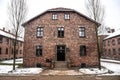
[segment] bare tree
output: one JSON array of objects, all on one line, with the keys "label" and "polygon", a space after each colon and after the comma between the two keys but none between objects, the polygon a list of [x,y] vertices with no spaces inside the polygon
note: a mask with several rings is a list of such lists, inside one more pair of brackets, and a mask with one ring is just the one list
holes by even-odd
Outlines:
[{"label": "bare tree", "polygon": [[86,7],[88,16],[94,20],[100,23],[102,25],[100,26],[99,26],[98,30],[98,34],[106,32],[105,31],[104,20],[105,14],[105,10],[103,5],[102,5],[100,0],[86,0]]},{"label": "bare tree", "polygon": [[17,50],[17,46],[16,48],[17,44],[17,42],[18,38],[22,32],[23,31],[23,27],[21,25],[24,21],[26,16],[27,10],[26,0],[10,0],[10,2],[8,6],[8,12],[9,18],[9,22],[12,28],[13,32],[14,36],[15,35],[14,41],[13,45],[14,43],[14,49],[13,47],[14,52],[13,59],[13,70],[15,70],[15,62]]},{"label": "bare tree", "polygon": [[96,26],[96,33],[97,41],[98,55],[99,65],[99,69],[101,69],[100,59],[101,55],[100,50],[98,39],[98,34],[106,32],[105,31],[104,20],[104,16],[105,12],[104,7],[101,3],[100,0],[86,0],[86,7],[88,15],[88,16],[97,22],[99,22],[101,24],[98,29]]}]

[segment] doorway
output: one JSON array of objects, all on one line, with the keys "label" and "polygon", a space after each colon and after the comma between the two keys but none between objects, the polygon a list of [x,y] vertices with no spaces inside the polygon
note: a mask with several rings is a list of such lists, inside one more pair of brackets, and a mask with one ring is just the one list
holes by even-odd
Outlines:
[{"label": "doorway", "polygon": [[57,45],[57,61],[65,61],[65,45]]}]

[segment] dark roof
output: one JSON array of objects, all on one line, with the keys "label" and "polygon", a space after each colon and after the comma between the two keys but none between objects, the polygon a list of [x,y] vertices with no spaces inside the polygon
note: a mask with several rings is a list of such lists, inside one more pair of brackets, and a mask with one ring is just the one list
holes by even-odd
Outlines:
[{"label": "dark roof", "polygon": [[84,15],[77,11],[73,9],[68,8],[58,7],[59,8],[55,8],[49,9],[38,15],[29,20],[22,24],[24,26],[31,21],[44,14],[48,12],[73,12],[77,13],[87,19],[95,23],[99,26],[101,24],[92,19]]}]

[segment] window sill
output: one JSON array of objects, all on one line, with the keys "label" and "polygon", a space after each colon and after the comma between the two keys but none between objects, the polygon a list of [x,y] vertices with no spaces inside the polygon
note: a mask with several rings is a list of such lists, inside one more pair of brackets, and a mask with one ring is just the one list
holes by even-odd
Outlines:
[{"label": "window sill", "polygon": [[86,36],[79,36],[79,38],[86,38]]},{"label": "window sill", "polygon": [[37,38],[43,38],[43,36],[37,36]]},{"label": "window sill", "polygon": [[56,37],[59,38],[65,38],[63,37]]}]

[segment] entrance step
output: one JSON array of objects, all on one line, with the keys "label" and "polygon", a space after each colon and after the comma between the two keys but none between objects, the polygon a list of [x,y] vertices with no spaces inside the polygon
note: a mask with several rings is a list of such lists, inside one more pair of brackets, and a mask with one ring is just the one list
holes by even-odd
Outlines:
[{"label": "entrance step", "polygon": [[67,66],[67,62],[63,61],[56,61],[55,64],[55,68],[53,69],[64,70],[68,69]]}]

